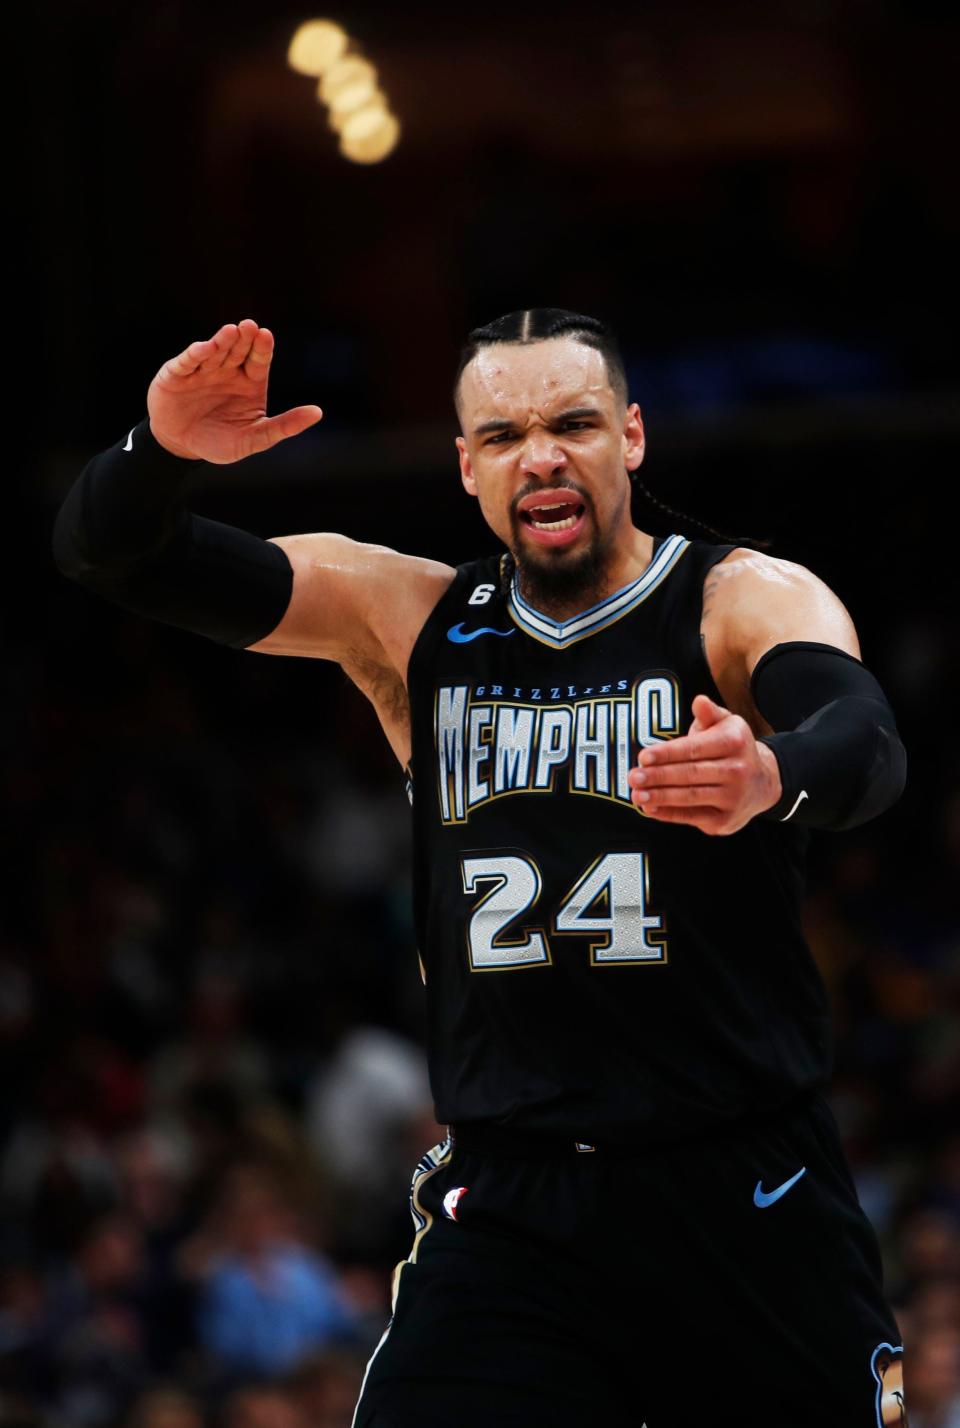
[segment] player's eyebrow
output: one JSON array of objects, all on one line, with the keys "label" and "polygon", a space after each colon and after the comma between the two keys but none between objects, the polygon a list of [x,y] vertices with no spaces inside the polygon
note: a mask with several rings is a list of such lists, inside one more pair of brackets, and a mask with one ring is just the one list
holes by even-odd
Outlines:
[{"label": "player's eyebrow", "polygon": [[603,415],[600,409],[588,406],[581,406],[568,409],[558,414],[553,420],[553,424],[559,424],[566,421],[590,418],[599,418]]},{"label": "player's eyebrow", "polygon": [[[554,426],[572,420],[602,417],[602,412],[597,407],[581,406],[564,410],[552,419],[550,425]],[[473,433],[475,437],[515,428],[515,423],[506,418],[493,418],[475,427]]]},{"label": "player's eyebrow", "polygon": [[479,436],[498,431],[512,429],[515,424],[506,418],[494,418],[474,428],[474,435]]}]

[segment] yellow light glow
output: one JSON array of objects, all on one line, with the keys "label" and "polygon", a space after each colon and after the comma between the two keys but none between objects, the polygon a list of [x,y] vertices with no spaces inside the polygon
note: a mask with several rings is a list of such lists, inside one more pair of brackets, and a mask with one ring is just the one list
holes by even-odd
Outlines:
[{"label": "yellow light glow", "polygon": [[386,98],[371,81],[359,81],[340,90],[329,106],[329,118],[331,126],[336,130],[340,131],[349,118],[360,109],[370,107],[386,110],[387,106]]},{"label": "yellow light glow", "polygon": [[343,56],[348,40],[347,34],[340,26],[329,20],[312,20],[300,25],[290,41],[287,57],[289,66],[301,74],[318,77],[327,72]]},{"label": "yellow light glow", "polygon": [[368,60],[356,55],[349,55],[340,58],[325,71],[318,87],[319,98],[328,105],[332,104],[339,91],[356,83],[368,81],[372,88],[376,88],[378,78],[376,68]]},{"label": "yellow light glow", "polygon": [[386,118],[390,117],[385,102],[381,101],[374,101],[349,115],[341,127],[342,137],[349,142],[360,140],[379,130]]},{"label": "yellow light glow", "polygon": [[371,105],[348,116],[341,129],[340,152],[349,160],[360,163],[376,163],[387,157],[397,145],[401,128],[395,116],[381,107]]}]

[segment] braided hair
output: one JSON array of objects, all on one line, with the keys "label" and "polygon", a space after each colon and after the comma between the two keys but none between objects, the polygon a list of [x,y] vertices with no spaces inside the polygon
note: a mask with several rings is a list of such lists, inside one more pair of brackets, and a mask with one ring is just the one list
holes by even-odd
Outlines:
[{"label": "braided hair", "polygon": [[[611,327],[596,318],[557,308],[533,308],[514,311],[471,331],[460,353],[454,385],[454,404],[459,407],[460,382],[464,370],[481,349],[497,344],[526,345],[560,337],[569,337],[600,352],[605,362],[611,387],[619,402],[627,404],[628,386],[625,368],[618,341]],[[673,527],[681,534],[694,531],[694,538],[707,538],[713,543],[728,543],[763,550],[770,548],[772,541],[748,537],[740,538],[725,534],[697,518],[676,510],[652,494],[634,471],[631,475],[634,490],[652,508],[669,516]]]},{"label": "braided hair", "polygon": [[644,483],[640,481],[636,472],[630,474],[634,491],[638,493],[648,505],[670,516],[671,520],[671,529],[679,529],[680,535],[685,533],[679,528],[685,525],[689,529],[695,528],[711,539],[712,543],[729,544],[763,550],[769,550],[774,542],[765,538],[744,537],[734,536],[721,532],[697,518],[676,510],[652,494]]}]

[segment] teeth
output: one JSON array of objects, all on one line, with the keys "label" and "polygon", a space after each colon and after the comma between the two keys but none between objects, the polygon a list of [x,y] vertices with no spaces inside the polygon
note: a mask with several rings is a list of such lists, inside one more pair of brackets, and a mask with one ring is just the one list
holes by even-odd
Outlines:
[{"label": "teeth", "polygon": [[571,516],[563,520],[552,522],[541,521],[531,518],[531,523],[535,528],[547,531],[559,531],[573,527],[576,522],[576,517]]},{"label": "teeth", "polygon": [[538,529],[546,531],[562,531],[573,527],[579,518],[580,513],[560,519],[550,519],[550,515],[560,509],[570,509],[571,502],[563,502],[530,507],[527,513],[530,524]]}]

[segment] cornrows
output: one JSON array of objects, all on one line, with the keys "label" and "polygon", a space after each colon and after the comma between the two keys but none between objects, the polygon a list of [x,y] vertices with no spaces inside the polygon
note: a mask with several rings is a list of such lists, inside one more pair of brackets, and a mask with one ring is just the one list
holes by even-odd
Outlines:
[{"label": "cornrows", "polygon": [[[460,381],[464,369],[481,349],[498,343],[526,345],[559,337],[569,337],[600,352],[605,362],[611,386],[618,398],[626,405],[628,392],[626,373],[617,338],[612,328],[597,318],[563,309],[533,308],[514,311],[471,331],[460,354],[454,388],[454,402],[458,401]],[[697,518],[676,510],[652,494],[634,473],[633,485],[651,507],[669,516],[680,534],[705,535],[715,543],[730,543],[760,550],[769,550],[773,544],[769,539],[729,536]]]},{"label": "cornrows", "polygon": [[[719,531],[701,520],[673,508],[652,494],[646,486],[634,474],[633,479],[633,488],[652,506],[670,516],[674,525],[685,524],[689,527],[695,527],[701,532],[705,532],[716,543],[732,543],[736,545],[761,550],[769,550],[773,543],[770,539],[733,536]],[[682,530],[677,533],[685,534]]]},{"label": "cornrows", "polygon": [[454,385],[454,402],[458,400],[460,379],[464,369],[481,349],[498,343],[526,345],[559,337],[569,337],[600,352],[605,362],[611,386],[619,398],[626,404],[627,384],[623,363],[616,338],[611,328],[596,318],[562,309],[548,308],[534,308],[514,311],[471,331],[460,354]]}]

